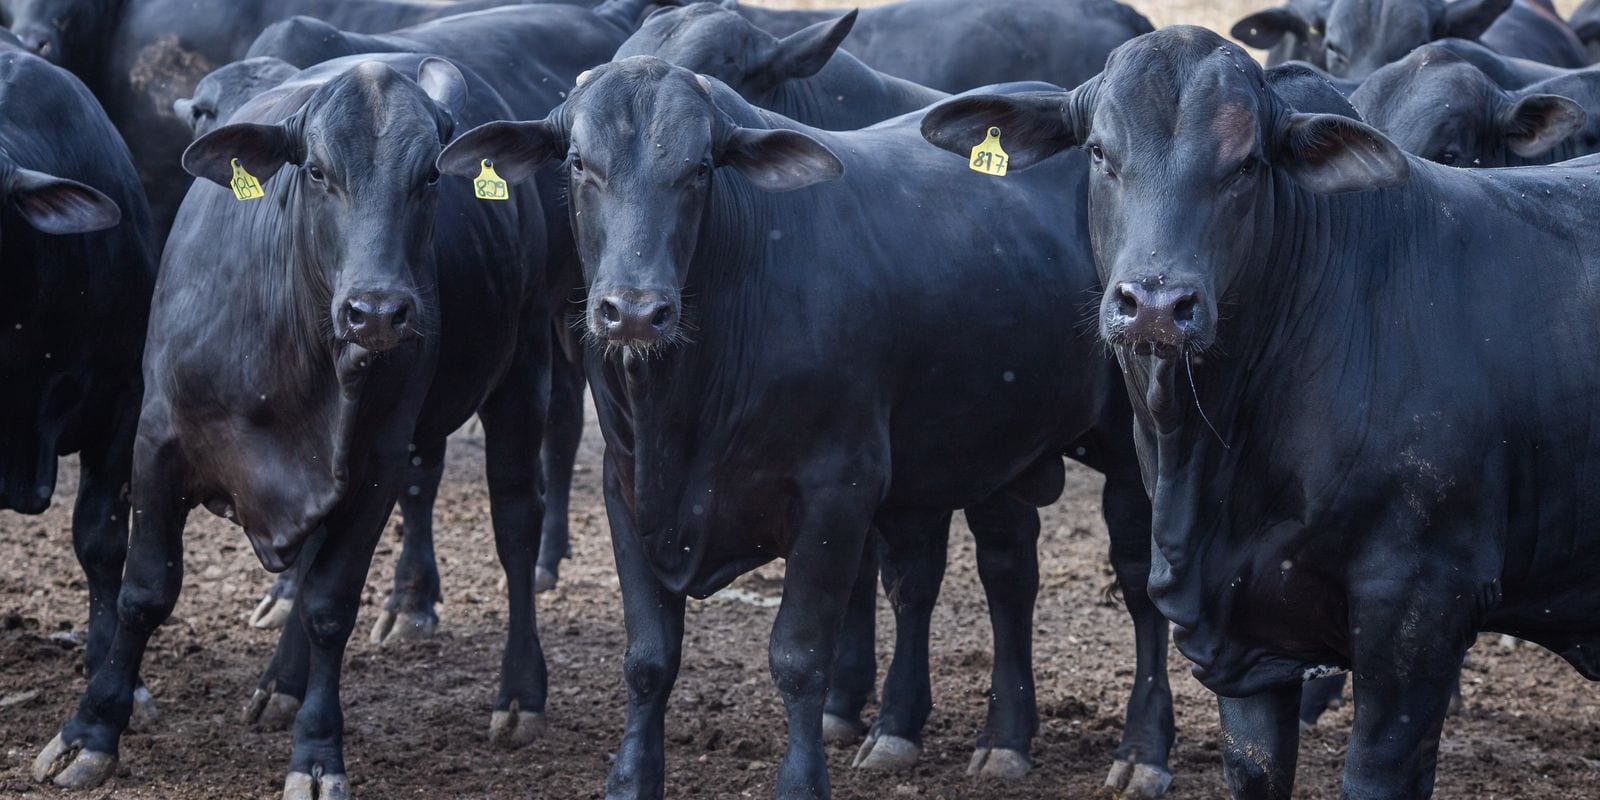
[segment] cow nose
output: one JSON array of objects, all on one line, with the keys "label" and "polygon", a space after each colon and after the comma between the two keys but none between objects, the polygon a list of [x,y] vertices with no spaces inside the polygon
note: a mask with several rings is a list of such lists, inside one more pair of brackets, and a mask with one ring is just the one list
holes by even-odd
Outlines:
[{"label": "cow nose", "polygon": [[50,33],[37,29],[27,29],[16,32],[17,38],[26,49],[36,55],[54,61],[52,55],[55,49]]},{"label": "cow nose", "polygon": [[389,293],[364,293],[350,297],[343,306],[341,325],[343,338],[370,350],[381,351],[393,348],[411,331],[414,305],[408,296]]},{"label": "cow nose", "polygon": [[1162,281],[1153,282],[1131,281],[1117,284],[1115,321],[1139,354],[1155,353],[1164,357],[1171,356],[1199,331],[1200,293],[1195,289]]},{"label": "cow nose", "polygon": [[652,344],[658,341],[670,331],[677,319],[677,310],[674,303],[658,293],[650,292],[606,295],[599,302],[598,309],[601,325],[608,340],[621,343]]}]

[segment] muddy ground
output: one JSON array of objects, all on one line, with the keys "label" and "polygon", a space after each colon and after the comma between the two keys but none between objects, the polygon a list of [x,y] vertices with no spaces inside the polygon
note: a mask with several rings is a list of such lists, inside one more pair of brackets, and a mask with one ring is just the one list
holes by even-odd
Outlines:
[{"label": "muddy ground", "polygon": [[[365,636],[383,601],[399,542],[387,536],[379,551],[346,670],[347,756],[356,794],[363,798],[599,798],[623,720],[621,609],[598,485],[599,436],[586,433],[573,505],[574,553],[557,591],[540,596],[541,629],[551,664],[550,734],[523,751],[502,753],[487,746],[487,729],[505,615],[481,478],[482,439],[470,430],[454,437],[436,512],[445,597],[440,634],[433,640],[376,647]],[[837,799],[907,797],[973,800],[1087,798],[1101,782],[1117,739],[1132,663],[1132,636],[1125,612],[1104,594],[1111,578],[1098,506],[1099,476],[1077,468],[1062,501],[1045,511],[1041,553],[1043,582],[1036,625],[1038,693],[1043,719],[1033,774],[1019,783],[986,786],[963,777],[988,682],[990,635],[965,528],[953,537],[950,573],[937,615],[933,658],[935,706],[922,763],[906,775],[873,774],[850,769],[847,748],[831,752]],[[289,735],[243,728],[236,718],[274,644],[274,635],[247,627],[246,616],[268,582],[239,531],[200,511],[191,518],[184,592],[174,617],[154,638],[144,673],[164,714],[156,731],[124,738],[121,775],[85,799],[276,798],[288,756]],[[1486,636],[1465,676],[1466,711],[1447,725],[1437,794],[1443,798],[1593,798],[1600,793],[1600,692],[1550,653],[1528,647],[1505,653]],[[679,798],[769,797],[784,742],[781,703],[767,676],[765,644],[775,611],[758,600],[777,596],[782,565],[771,565],[737,582],[742,600],[718,598],[691,604],[683,668],[668,720],[669,796]],[[61,795],[33,784],[28,775],[32,757],[68,716],[85,684],[79,668],[87,592],[70,548],[69,521],[75,466],[67,463],[53,509],[39,518],[0,513],[0,798]],[[1180,740],[1174,756],[1172,798],[1222,797],[1214,703],[1174,652],[1170,661]],[[1302,743],[1299,798],[1335,798],[1350,711],[1329,715]],[[880,602],[880,641],[885,643],[891,619]]]}]

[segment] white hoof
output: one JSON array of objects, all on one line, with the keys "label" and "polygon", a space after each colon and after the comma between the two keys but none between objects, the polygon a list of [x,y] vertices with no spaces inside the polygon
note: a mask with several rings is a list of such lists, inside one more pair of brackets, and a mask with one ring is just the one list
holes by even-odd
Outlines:
[{"label": "white hoof", "polygon": [[825,744],[840,745],[848,745],[853,744],[860,740],[864,733],[863,727],[860,723],[834,714],[824,713],[822,720],[822,737]]},{"label": "white hoof", "polygon": [[1102,795],[1120,800],[1154,800],[1163,796],[1171,783],[1172,777],[1168,770],[1154,765],[1138,764],[1120,760],[1113,763],[1102,790]]},{"label": "white hoof", "polygon": [[141,733],[153,730],[160,718],[160,714],[151,694],[147,687],[141,686],[135,689],[134,693],[128,730]]},{"label": "white hoof", "polygon": [[534,580],[535,593],[544,593],[555,589],[558,583],[558,576],[541,566],[536,566]]},{"label": "white hoof", "polygon": [[863,743],[851,765],[856,768],[891,771],[903,770],[912,766],[919,760],[922,753],[922,747],[906,739],[890,735],[879,736],[871,734]]},{"label": "white hoof", "polygon": [[68,745],[58,733],[41,751],[34,761],[33,776],[36,781],[70,789],[86,789],[96,787],[104,783],[115,771],[117,758],[112,754],[82,749],[80,745]]},{"label": "white hoof", "polygon": [[980,748],[974,752],[967,769],[967,776],[1015,780],[1026,776],[1031,769],[1031,761],[1027,755],[1019,751],[1011,749],[988,749]]},{"label": "white hoof", "polygon": [[251,614],[250,623],[256,629],[281,629],[292,616],[294,612],[294,599],[275,596],[269,592],[260,602]]},{"label": "white hoof", "polygon": [[281,800],[348,800],[349,796],[348,782],[345,775],[323,775],[317,778],[307,773],[291,772],[286,779]]},{"label": "white hoof", "polygon": [[370,641],[376,645],[383,645],[398,641],[429,638],[436,633],[438,622],[437,617],[430,613],[418,612],[406,612],[401,615],[384,609],[371,630]]},{"label": "white hoof", "polygon": [[241,723],[248,725],[253,725],[264,730],[286,730],[291,727],[301,705],[301,700],[288,695],[275,692],[270,693],[258,688],[243,708],[241,714]]},{"label": "white hoof", "polygon": [[517,749],[526,746],[542,736],[548,727],[548,723],[543,712],[521,711],[514,702],[510,710],[492,712],[490,731],[490,741],[492,745],[505,749]]}]

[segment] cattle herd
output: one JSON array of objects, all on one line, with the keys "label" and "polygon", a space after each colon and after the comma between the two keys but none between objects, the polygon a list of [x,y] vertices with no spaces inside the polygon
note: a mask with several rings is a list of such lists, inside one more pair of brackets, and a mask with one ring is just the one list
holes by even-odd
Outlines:
[{"label": "cattle herd", "polygon": [[[685,636],[685,607],[766,562],[784,558],[783,596],[770,637],[770,672],[788,717],[777,797],[829,798],[826,743],[860,742],[854,765],[895,770],[916,763],[930,710],[929,649],[953,512],[967,515],[993,631],[993,684],[968,773],[995,782],[1026,775],[1040,722],[1032,673],[1040,513],[1063,492],[1065,457],[1101,472],[1111,560],[1139,651],[1107,796],[1149,799],[1168,791],[1175,726],[1165,666],[1169,634],[1218,703],[1225,782],[1236,798],[1290,797],[1300,733],[1353,679],[1354,713],[1341,792],[1349,799],[1428,798],[1463,659],[1479,631],[1497,631],[1552,649],[1592,680],[1600,672],[1600,308],[1600,137],[1600,1],[1562,18],[1548,0],[1295,0],[1241,19],[1230,36],[1268,53],[1266,69],[1230,39],[1196,26],[1158,29],[1118,0],[909,0],[859,11],[778,11],[736,1],[585,0],[0,0],[0,380],[0,508],[37,515],[51,503],[59,457],[77,453],[81,472],[71,528],[89,599],[83,698],[32,764],[37,781],[82,791],[115,779],[122,733],[154,724],[158,701],[140,677],[147,640],[173,611],[182,581],[185,519],[197,505],[236,523],[275,580],[251,620],[282,632],[244,718],[293,731],[284,800],[348,798],[339,677],[376,543],[398,503],[405,544],[374,640],[427,635],[438,622],[432,516],[449,434],[477,415],[508,613],[489,740],[527,747],[543,732],[549,687],[534,597],[558,583],[586,387],[604,435],[604,498],[625,614],[627,714],[603,788],[608,798],[662,798],[668,761],[664,727]],[[892,598],[894,658],[878,695],[873,611],[880,582]]]}]

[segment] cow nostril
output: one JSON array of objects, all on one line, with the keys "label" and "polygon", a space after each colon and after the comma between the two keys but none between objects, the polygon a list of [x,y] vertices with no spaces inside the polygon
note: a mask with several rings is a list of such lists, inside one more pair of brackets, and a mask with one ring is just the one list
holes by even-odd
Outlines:
[{"label": "cow nostril", "polygon": [[1193,322],[1198,301],[1197,295],[1188,294],[1178,300],[1175,304],[1173,310],[1173,321],[1178,322]]},{"label": "cow nostril", "polygon": [[1139,307],[1139,303],[1138,299],[1131,289],[1125,286],[1119,288],[1117,295],[1120,316],[1132,318],[1136,315]]},{"label": "cow nostril", "polygon": [[658,329],[664,328],[670,321],[672,314],[672,308],[668,305],[661,305],[652,317],[651,322],[652,326]]},{"label": "cow nostril", "polygon": [[404,327],[408,319],[409,305],[401,305],[391,316],[392,327],[396,329]]},{"label": "cow nostril", "polygon": [[353,327],[359,327],[365,322],[365,315],[363,311],[353,303],[346,305],[346,315],[349,325]]},{"label": "cow nostril", "polygon": [[614,302],[608,299],[600,301],[599,309],[602,319],[609,324],[616,324],[620,322],[620,311]]}]

